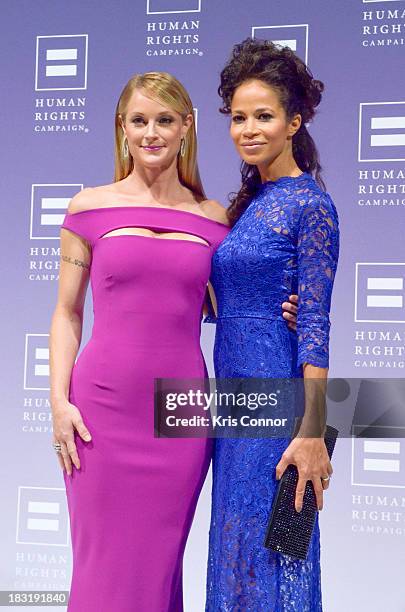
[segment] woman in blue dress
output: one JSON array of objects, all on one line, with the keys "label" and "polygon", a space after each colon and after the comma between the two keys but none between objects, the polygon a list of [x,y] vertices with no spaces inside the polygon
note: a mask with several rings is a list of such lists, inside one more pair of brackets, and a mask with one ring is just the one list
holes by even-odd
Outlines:
[{"label": "woman in blue dress", "polygon": [[[219,92],[223,100],[222,112],[231,116],[230,134],[242,159],[242,186],[233,196],[227,213],[233,228],[214,254],[211,278],[218,306],[216,321],[214,360],[216,378],[240,378],[244,377],[326,379],[328,369],[329,313],[339,248],[338,216],[331,198],[324,190],[316,147],[306,127],[321,99],[323,84],[314,78],[303,62],[287,47],[281,48],[267,41],[249,39],[234,47],[232,57],[222,72]],[[263,543],[277,481],[288,464],[296,464],[299,474],[295,504],[299,512],[306,481],[312,480],[320,510],[332,470],[323,437],[308,438],[301,429],[296,438],[216,438],[213,467],[213,491],[207,586],[206,612],[320,612],[322,608],[320,572],[320,546],[318,514],[307,558],[302,560],[268,550]],[[299,294],[297,333],[292,332],[279,309],[280,302],[287,302],[289,294]]]}]

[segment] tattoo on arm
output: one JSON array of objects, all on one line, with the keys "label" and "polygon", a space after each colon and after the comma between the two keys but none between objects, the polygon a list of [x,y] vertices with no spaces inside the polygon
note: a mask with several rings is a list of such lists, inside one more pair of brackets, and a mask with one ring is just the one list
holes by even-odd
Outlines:
[{"label": "tattoo on arm", "polygon": [[80,267],[86,268],[89,269],[90,267],[89,265],[82,261],[77,259],[72,259],[72,258],[68,256],[63,255],[62,254],[61,259],[69,263],[71,263]]}]

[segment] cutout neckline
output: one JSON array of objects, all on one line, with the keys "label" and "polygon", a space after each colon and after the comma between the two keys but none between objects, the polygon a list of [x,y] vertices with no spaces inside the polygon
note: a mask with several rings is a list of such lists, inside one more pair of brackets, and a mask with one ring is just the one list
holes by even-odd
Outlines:
[{"label": "cutout neckline", "polygon": [[[131,237],[144,238],[155,240],[156,239],[162,241],[162,240],[182,242],[190,242],[202,245],[209,248],[212,246],[205,239],[200,236],[186,232],[171,231],[155,232],[145,227],[140,227],[132,226],[128,227],[116,228],[99,237],[99,240],[103,240],[113,238],[117,238],[127,236]],[[135,229],[148,230],[152,232],[151,235],[134,233],[120,233],[114,234],[113,232],[119,231],[124,229]],[[174,234],[180,234],[186,236],[192,236],[199,239],[197,240],[186,238],[162,238],[161,235]]]},{"label": "cutout neckline", "polygon": [[91,208],[73,213],[66,212],[71,217],[85,213],[99,211],[103,210],[126,209],[133,209],[137,208],[142,209],[149,209],[166,210],[193,216],[224,227],[230,230],[230,226],[218,221],[211,219],[208,217],[200,215],[183,210],[174,208],[159,206],[132,205],[127,206],[107,206]]}]

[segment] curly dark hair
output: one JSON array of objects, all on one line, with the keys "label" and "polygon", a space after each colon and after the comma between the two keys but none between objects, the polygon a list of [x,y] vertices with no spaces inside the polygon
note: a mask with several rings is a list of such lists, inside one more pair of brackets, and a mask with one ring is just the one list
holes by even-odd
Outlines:
[{"label": "curly dark hair", "polygon": [[[315,109],[321,101],[324,85],[321,81],[314,79],[312,73],[302,60],[288,47],[280,47],[270,41],[248,38],[234,46],[231,57],[221,73],[218,92],[223,101],[223,106],[219,109],[221,113],[229,115],[231,111],[231,104],[236,88],[244,82],[253,79],[258,79],[275,89],[278,93],[281,104],[289,121],[296,114],[300,114],[302,118],[301,126],[293,137],[292,148],[294,159],[300,169],[313,175],[318,184],[325,190],[325,185],[322,179],[318,152],[315,144],[306,127],[315,115]],[[230,204],[227,213],[232,226],[244,211],[261,184],[260,174],[256,166],[242,161],[241,168],[242,185],[238,192],[229,194]]]}]

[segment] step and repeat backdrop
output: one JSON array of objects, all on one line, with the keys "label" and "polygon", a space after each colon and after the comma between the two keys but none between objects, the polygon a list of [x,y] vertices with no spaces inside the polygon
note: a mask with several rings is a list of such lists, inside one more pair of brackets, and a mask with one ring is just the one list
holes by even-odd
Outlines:
[{"label": "step and repeat backdrop", "polygon": [[[60,256],[58,232],[70,198],[83,188],[113,181],[113,113],[121,89],[132,74],[157,69],[171,72],[185,84],[193,101],[198,132],[200,169],[208,195],[227,204],[228,193],[238,188],[239,164],[228,134],[229,120],[218,112],[220,102],[217,92],[219,74],[234,44],[249,36],[269,39],[294,48],[327,87],[311,132],[319,147],[327,186],[339,210],[341,229],[341,256],[332,302],[331,375],[351,379],[399,378],[404,376],[405,273],[404,224],[405,198],[405,0],[220,0],[131,0],[84,2],[77,0],[22,0],[3,4],[1,25],[2,111],[1,115],[2,169],[2,291],[3,358],[1,388],[2,401],[0,586],[2,590],[69,590],[72,563],[68,514],[62,476],[52,445],[52,428],[49,395],[49,327],[56,300]],[[324,607],[328,612],[405,612],[405,590],[402,577],[405,561],[405,445],[399,430],[396,442],[345,438],[337,442],[333,478],[321,517],[322,568]],[[201,497],[185,557],[185,609],[196,612],[204,609],[205,570],[210,506],[210,478]],[[203,350],[212,375],[213,324],[202,325]],[[82,349],[92,331],[92,302],[88,293]]]}]

